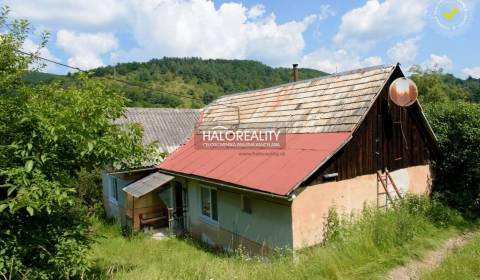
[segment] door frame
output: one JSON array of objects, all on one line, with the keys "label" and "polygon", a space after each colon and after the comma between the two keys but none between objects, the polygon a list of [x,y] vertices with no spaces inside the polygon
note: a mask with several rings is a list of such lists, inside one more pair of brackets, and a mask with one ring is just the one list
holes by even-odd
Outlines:
[{"label": "door frame", "polygon": [[[188,221],[188,193],[187,189],[182,182],[176,181],[173,185],[174,208],[175,226],[175,231],[188,231],[189,224]],[[181,206],[178,205],[180,202]]]}]

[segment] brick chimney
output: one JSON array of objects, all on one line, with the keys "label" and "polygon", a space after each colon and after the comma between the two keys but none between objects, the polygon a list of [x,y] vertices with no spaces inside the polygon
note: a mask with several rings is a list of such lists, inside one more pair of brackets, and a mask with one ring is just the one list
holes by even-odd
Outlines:
[{"label": "brick chimney", "polygon": [[293,64],[293,70],[292,68],[293,72],[292,70],[293,81],[295,82],[299,80],[299,77],[298,64]]}]

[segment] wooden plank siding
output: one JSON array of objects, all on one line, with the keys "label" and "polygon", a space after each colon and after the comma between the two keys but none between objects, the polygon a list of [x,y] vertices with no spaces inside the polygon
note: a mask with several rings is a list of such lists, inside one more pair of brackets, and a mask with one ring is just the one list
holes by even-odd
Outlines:
[{"label": "wooden plank siding", "polygon": [[367,174],[372,174],[387,167],[390,172],[396,170],[412,166],[428,164],[431,158],[432,147],[429,147],[428,135],[424,126],[420,121],[422,117],[418,104],[405,108],[398,107],[388,99],[388,89],[392,81],[404,75],[397,69],[392,75],[362,122],[354,133],[352,139],[332,158],[307,181],[305,185],[317,184],[323,182],[323,174],[338,173],[337,180],[344,180]]}]

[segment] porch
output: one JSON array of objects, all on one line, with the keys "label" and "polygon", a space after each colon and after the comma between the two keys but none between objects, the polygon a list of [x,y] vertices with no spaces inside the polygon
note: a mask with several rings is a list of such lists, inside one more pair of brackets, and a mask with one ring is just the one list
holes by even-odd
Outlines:
[{"label": "porch", "polygon": [[125,226],[132,231],[144,230],[157,231],[164,233],[179,235],[185,232],[187,224],[187,211],[186,200],[187,192],[178,182],[172,181],[175,177],[158,172],[155,172],[128,185],[122,189],[126,196]]}]

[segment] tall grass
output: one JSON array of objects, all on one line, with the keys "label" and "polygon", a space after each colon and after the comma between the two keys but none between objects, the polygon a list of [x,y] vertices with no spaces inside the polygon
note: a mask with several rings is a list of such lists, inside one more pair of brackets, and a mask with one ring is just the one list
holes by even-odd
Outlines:
[{"label": "tall grass", "polygon": [[327,240],[324,244],[288,255],[277,255],[267,259],[262,259],[239,254],[226,254],[205,250],[192,240],[169,239],[162,241],[156,241],[142,234],[127,239],[121,236],[118,226],[98,224],[99,233],[104,236],[93,248],[92,257],[96,263],[96,268],[92,273],[92,278],[105,279],[111,278],[118,279],[334,279],[371,279],[385,273],[393,267],[422,254],[425,250],[433,248],[442,240],[451,236],[467,225],[460,215],[438,203],[423,197],[408,197],[404,202],[398,205],[396,210],[390,209],[386,211],[367,206],[358,217],[340,216],[331,210],[328,221],[334,221],[326,233]]}]

